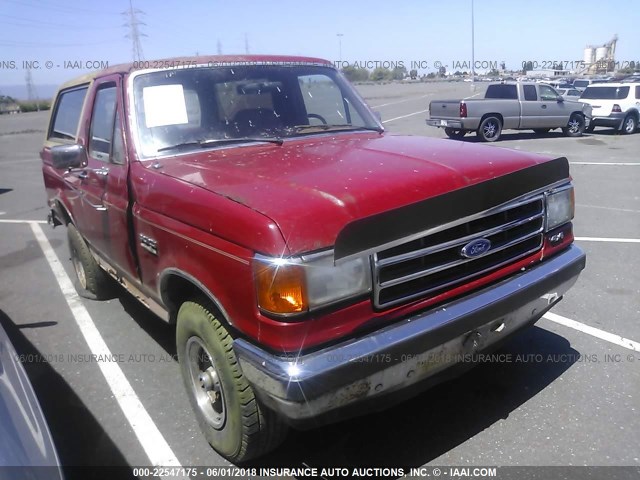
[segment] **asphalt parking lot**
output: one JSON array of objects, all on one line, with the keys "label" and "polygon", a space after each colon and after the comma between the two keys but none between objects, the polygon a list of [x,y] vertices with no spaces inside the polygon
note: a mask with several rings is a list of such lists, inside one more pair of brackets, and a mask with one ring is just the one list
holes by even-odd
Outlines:
[{"label": "asphalt parking lot", "polygon": [[[576,189],[576,214],[574,229],[578,243],[588,254],[588,265],[576,285],[552,312],[551,319],[544,318],[501,349],[521,361],[486,363],[391,410],[310,431],[292,433],[279,449],[257,463],[261,465],[302,466],[438,465],[539,466],[640,466],[640,297],[640,132],[627,137],[601,128],[580,138],[566,138],[558,131],[541,137],[529,132],[506,131],[500,141],[487,147],[521,150],[568,157]],[[0,116],[0,320],[22,358],[47,418],[64,465],[150,465],[149,454],[119,406],[98,365],[88,356],[91,352],[37,238],[40,228],[68,276],[73,277],[64,228],[53,229],[42,223],[47,214],[39,156],[49,112]],[[192,414],[178,370],[173,330],[123,291],[116,298],[102,302],[82,301],[110,352],[126,356],[119,365],[135,394],[181,465],[229,465],[207,445]],[[469,83],[363,85],[358,88],[371,107],[380,112],[386,128],[392,133],[446,138],[442,130],[425,126],[429,101],[436,98],[455,98],[471,95]],[[478,143],[474,134],[459,142],[461,156],[469,143]]]}]

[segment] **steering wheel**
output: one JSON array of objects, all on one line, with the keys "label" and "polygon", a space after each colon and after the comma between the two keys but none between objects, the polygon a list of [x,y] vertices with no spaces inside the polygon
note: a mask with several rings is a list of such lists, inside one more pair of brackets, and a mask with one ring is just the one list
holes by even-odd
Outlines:
[{"label": "steering wheel", "polygon": [[328,123],[325,118],[318,114],[310,113],[308,113],[307,116],[310,120],[311,119],[313,118],[318,120],[323,123],[321,124],[327,125]]}]

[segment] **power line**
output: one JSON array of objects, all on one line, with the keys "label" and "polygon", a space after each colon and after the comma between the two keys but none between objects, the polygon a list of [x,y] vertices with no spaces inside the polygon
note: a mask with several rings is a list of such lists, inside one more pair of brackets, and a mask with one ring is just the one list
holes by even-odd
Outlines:
[{"label": "power line", "polygon": [[11,47],[39,48],[48,47],[74,47],[89,46],[98,45],[113,44],[113,41],[90,42],[61,44],[49,43],[19,42],[8,40],[0,39],[0,46]]},{"label": "power line", "polygon": [[140,15],[144,15],[144,12],[138,9],[134,9],[132,0],[129,0],[129,10],[121,13],[128,18],[128,22],[125,26],[129,28],[129,33],[124,36],[132,40],[132,49],[133,61],[139,61],[143,59],[143,55],[140,37],[146,37],[147,35],[141,32],[139,27],[142,25],[146,26],[146,23],[140,21],[138,17]]},{"label": "power line", "polygon": [[41,12],[44,8],[62,13],[86,14],[97,15],[119,15],[115,12],[97,10],[74,7],[69,7],[64,5],[47,2],[40,0],[36,0],[36,4],[29,2],[14,0],[4,0],[7,2],[40,10]]}]

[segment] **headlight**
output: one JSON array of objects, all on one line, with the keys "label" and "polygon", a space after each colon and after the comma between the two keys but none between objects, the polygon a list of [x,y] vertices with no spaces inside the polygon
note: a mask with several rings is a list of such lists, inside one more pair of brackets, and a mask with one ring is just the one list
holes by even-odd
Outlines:
[{"label": "headlight", "polygon": [[546,194],[546,210],[547,214],[546,225],[546,231],[549,231],[572,220],[574,216],[575,203],[574,190],[572,185],[560,187]]},{"label": "headlight", "polygon": [[254,274],[259,308],[265,311],[276,314],[294,314],[309,311],[369,292],[371,288],[371,273],[368,257],[350,260],[334,265],[333,250],[317,254],[285,259],[256,256],[254,260]]}]

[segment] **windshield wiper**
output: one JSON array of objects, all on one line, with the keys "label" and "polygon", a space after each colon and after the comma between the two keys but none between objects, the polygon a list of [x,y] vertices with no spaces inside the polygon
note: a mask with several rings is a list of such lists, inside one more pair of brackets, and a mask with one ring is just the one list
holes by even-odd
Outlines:
[{"label": "windshield wiper", "polygon": [[342,130],[346,131],[359,130],[374,131],[379,133],[383,133],[384,129],[380,127],[356,126],[357,125],[347,124],[332,125],[328,124],[321,124],[319,125],[297,125],[293,128],[297,131],[310,130],[316,129],[324,131],[338,131]]},{"label": "windshield wiper", "polygon": [[283,139],[276,137],[240,137],[236,138],[209,139],[203,140],[185,142],[160,148],[156,150],[159,152],[176,149],[187,147],[195,147],[193,146],[205,147],[237,143],[256,142],[267,142],[279,145],[283,145]]}]

